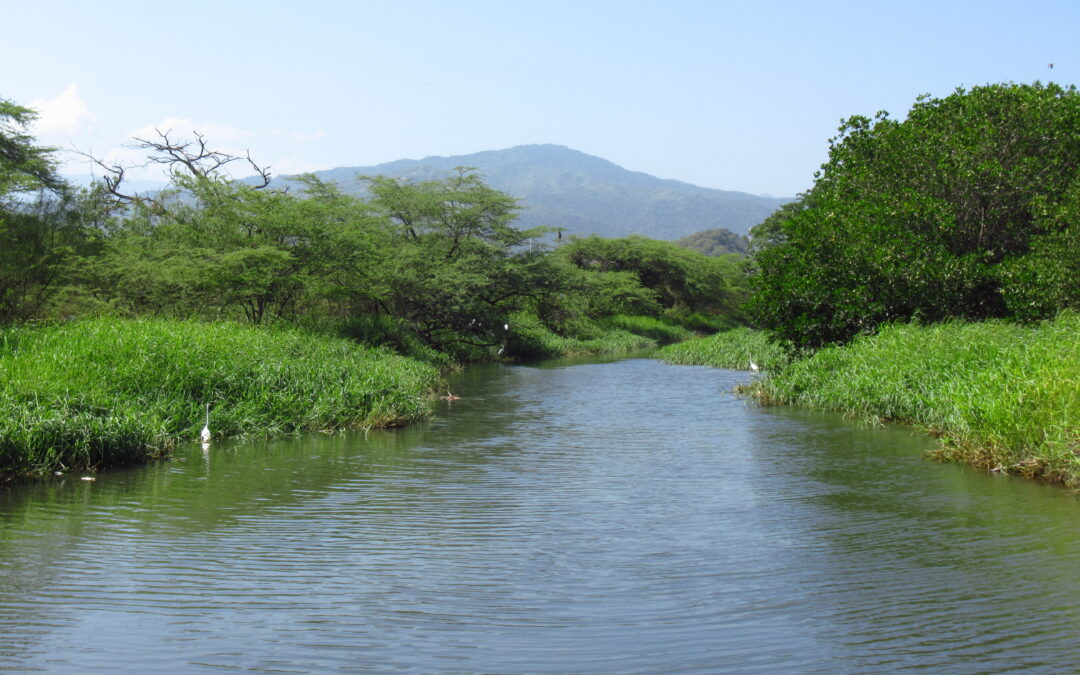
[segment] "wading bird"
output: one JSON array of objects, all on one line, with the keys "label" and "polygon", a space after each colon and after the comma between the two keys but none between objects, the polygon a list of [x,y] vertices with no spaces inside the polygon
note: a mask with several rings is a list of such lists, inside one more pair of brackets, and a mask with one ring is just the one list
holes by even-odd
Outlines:
[{"label": "wading bird", "polygon": [[209,409],[210,405],[208,402],[206,405],[206,423],[204,427],[201,432],[200,437],[203,443],[208,443],[211,438],[211,433],[209,427]]},{"label": "wading bird", "polygon": [[759,370],[759,366],[752,360],[752,356],[751,355],[749,362],[750,368],[752,372],[758,372]]}]

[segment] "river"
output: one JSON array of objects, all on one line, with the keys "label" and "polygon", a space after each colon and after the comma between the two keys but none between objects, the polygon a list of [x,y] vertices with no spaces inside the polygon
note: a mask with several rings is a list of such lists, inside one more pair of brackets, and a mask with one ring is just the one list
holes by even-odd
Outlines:
[{"label": "river", "polygon": [[631,358],[471,368],[451,380],[459,401],[440,402],[432,421],[402,430],[235,442],[182,446],[172,462],[101,474],[92,482],[75,475],[0,491],[0,671],[99,672],[254,672],[560,673],[881,672],[912,668],[954,672],[1074,671],[1080,652],[1080,501],[1068,491],[922,459],[932,441],[905,427],[867,427],[833,416],[783,408],[761,409],[727,392],[749,374]]}]

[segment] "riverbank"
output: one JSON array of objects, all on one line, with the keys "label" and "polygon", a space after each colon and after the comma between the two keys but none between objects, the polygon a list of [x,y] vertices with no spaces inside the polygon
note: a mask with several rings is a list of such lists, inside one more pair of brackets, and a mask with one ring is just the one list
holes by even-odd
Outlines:
[{"label": "riverbank", "polygon": [[[785,404],[842,412],[861,419],[915,423],[942,440],[935,454],[938,459],[964,462],[987,470],[1026,476],[1080,488],[1080,313],[1063,311],[1056,319],[1029,326],[1003,322],[951,322],[924,326],[905,324],[886,326],[877,335],[860,337],[847,346],[823,348],[808,358],[795,361],[744,387],[742,391],[766,405]],[[693,342],[666,348],[661,356],[691,347]]]},{"label": "riverbank", "polygon": [[424,418],[431,412],[428,403],[440,379],[436,368],[382,349],[364,347],[348,340],[285,329],[266,330],[240,324],[157,320],[98,319],[59,324],[0,329],[0,481],[69,470],[90,470],[145,461],[166,455],[177,441],[196,439],[205,422],[205,404],[211,404],[210,428],[215,438],[250,435],[268,436],[306,430],[393,426]]},{"label": "riverbank", "polygon": [[693,332],[684,327],[668,323],[654,317],[617,315],[600,320],[579,320],[565,327],[565,335],[560,335],[547,326],[534,315],[526,312],[518,312],[510,317],[512,327],[509,337],[506,352],[511,357],[526,360],[589,355],[614,354],[654,348],[659,345],[689,338]]},{"label": "riverbank", "polygon": [[663,347],[658,355],[664,362],[679,365],[705,365],[717,368],[741,370],[749,370],[751,360],[762,370],[775,371],[786,365],[790,359],[784,350],[777,344],[768,340],[764,332],[744,327],[740,327],[700,338],[688,340]]}]

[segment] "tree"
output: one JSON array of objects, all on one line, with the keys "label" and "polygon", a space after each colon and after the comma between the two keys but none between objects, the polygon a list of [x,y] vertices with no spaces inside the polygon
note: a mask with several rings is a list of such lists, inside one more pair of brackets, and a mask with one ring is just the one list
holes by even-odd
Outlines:
[{"label": "tree", "polygon": [[36,117],[34,111],[0,98],[0,322],[22,321],[35,316],[51,301],[70,276],[73,259],[85,252],[95,234],[87,222],[91,201],[87,196],[73,194],[57,174],[52,148],[35,145],[34,138],[25,130]]},{"label": "tree", "polygon": [[748,252],[753,255],[764,249],[784,242],[785,237],[782,223],[800,212],[806,207],[805,196],[800,196],[798,199],[783,205],[762,222],[750,229]]},{"label": "tree", "polygon": [[372,195],[369,204],[375,212],[387,219],[392,235],[389,254],[379,272],[376,296],[385,313],[401,319],[427,343],[443,350],[457,343],[480,347],[499,344],[505,339],[503,327],[510,313],[559,287],[563,279],[553,274],[544,249],[524,245],[530,238],[538,236],[545,230],[520,231],[512,226],[519,206],[512,197],[488,187],[472,169],[462,167],[452,176],[439,180],[407,182],[385,177],[365,177]]},{"label": "tree", "polygon": [[[1024,267],[1037,261],[1019,262],[1036,249],[1045,253],[1040,269],[1051,263],[1069,269],[1067,247],[1051,244],[1076,228],[1067,206],[1080,169],[1080,96],[1075,89],[1036,83],[1032,85],[992,85],[957,91],[943,99],[920,98],[902,123],[881,112],[872,120],[858,115],[845,121],[830,145],[829,157],[800,206],[778,216],[765,233],[766,245],[756,250],[751,311],[762,324],[798,346],[811,347],[848,340],[858,333],[872,331],[883,322],[916,318],[932,321],[953,317],[976,319],[1019,315],[1011,296],[1026,292]],[[1063,306],[1055,300],[1026,316],[1044,315]]]},{"label": "tree", "polygon": [[[146,160],[139,167],[154,165],[166,167],[171,178],[205,183],[209,181],[224,184],[231,182],[222,170],[229,164],[244,159],[258,176],[258,182],[250,184],[253,189],[263,189],[271,183],[270,168],[255,163],[248,152],[243,158],[209,148],[206,137],[194,130],[192,139],[184,140],[171,137],[172,130],[155,129],[159,139],[134,138],[134,148],[146,152]],[[124,184],[129,170],[136,167],[121,163],[108,164],[102,159],[81,151],[82,156],[97,165],[104,173],[100,182],[105,192],[112,196],[114,208],[140,204],[158,205],[158,195],[148,197],[128,192]]]},{"label": "tree", "polygon": [[131,312],[228,315],[237,312],[252,323],[266,323],[285,318],[296,318],[320,306],[352,307],[369,299],[371,263],[379,257],[381,225],[360,202],[311,177],[302,178],[308,193],[307,198],[271,191],[218,177],[175,173],[174,190],[149,200],[137,199],[130,203],[114,232],[99,270],[99,288],[114,290]]},{"label": "tree", "polygon": [[59,191],[64,188],[63,182],[56,173],[56,166],[53,157],[54,149],[35,145],[33,137],[25,131],[37,116],[33,110],[18,105],[0,97],[0,205],[7,207],[10,197],[17,194],[37,192],[41,190]]},{"label": "tree", "polygon": [[[654,240],[635,235],[618,239],[606,239],[597,237],[577,238],[559,248],[557,254],[564,256],[578,268],[611,278],[596,280],[598,292],[590,293],[593,303],[591,314],[595,316],[625,311],[619,304],[629,301],[633,312],[654,315],[666,311],[680,316],[697,312],[736,314],[741,300],[737,278],[743,273],[737,256],[708,257],[698,252],[685,249],[672,242]],[[628,284],[634,282],[648,293],[632,292]],[[596,304],[603,299],[611,299],[614,303]]]},{"label": "tree", "polygon": [[695,233],[679,239],[675,243],[686,248],[699,252],[704,255],[713,257],[730,254],[746,254],[748,250],[748,239],[722,227]]}]

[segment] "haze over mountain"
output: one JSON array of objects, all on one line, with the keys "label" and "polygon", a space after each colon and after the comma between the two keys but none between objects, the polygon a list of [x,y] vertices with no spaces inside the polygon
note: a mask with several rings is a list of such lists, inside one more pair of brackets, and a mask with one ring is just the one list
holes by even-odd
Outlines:
[{"label": "haze over mountain", "polygon": [[[373,166],[336,168],[315,173],[320,179],[338,184],[347,193],[363,194],[365,185],[356,179],[356,175],[384,175],[399,178],[423,180],[445,177],[461,166],[476,168],[488,185],[520,199],[523,207],[518,220],[520,229],[541,225],[558,227],[571,234],[612,237],[639,234],[658,239],[673,240],[700,231],[721,228],[743,235],[790,199],[770,197],[706,188],[624,169],[610,161],[562,146],[549,144],[523,146],[449,157],[435,156],[417,160],[404,159]],[[289,182],[288,177],[275,179],[274,186]]]}]

